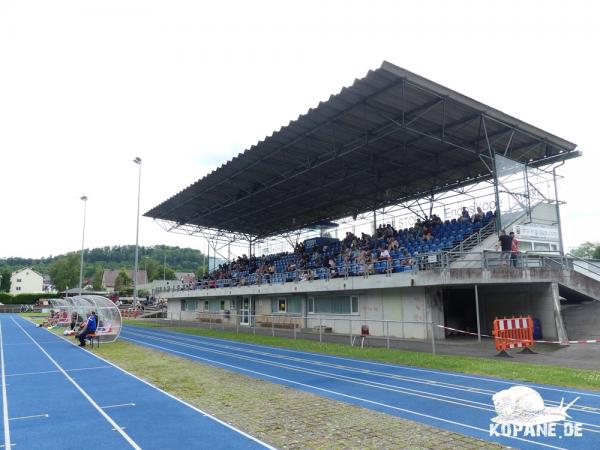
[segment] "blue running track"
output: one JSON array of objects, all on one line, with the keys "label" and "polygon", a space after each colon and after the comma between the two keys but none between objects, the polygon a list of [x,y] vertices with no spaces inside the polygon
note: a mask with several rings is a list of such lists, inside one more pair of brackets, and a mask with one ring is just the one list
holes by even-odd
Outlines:
[{"label": "blue running track", "polygon": [[0,314],[0,352],[2,395],[2,448],[29,449],[57,449],[61,450],[89,448],[111,449],[193,449],[198,448],[223,449],[244,449],[273,448],[260,441],[147,383],[92,354],[16,315]]},{"label": "blue running track", "polygon": [[[511,381],[497,378],[476,376],[345,358],[184,334],[158,329],[126,326],[120,336],[128,341],[243,374],[353,404],[516,448],[529,449],[556,448],[563,449],[600,449],[600,393],[556,386],[523,383],[539,392],[547,407],[560,405],[562,399],[567,403],[579,398],[567,412],[572,418],[556,425],[556,436],[542,436],[540,430],[533,436],[517,432],[516,436],[502,436],[499,429],[490,435],[491,419],[496,416],[492,400],[494,393],[518,384]],[[572,430],[574,423],[581,423],[581,436],[569,436],[564,429]]]}]

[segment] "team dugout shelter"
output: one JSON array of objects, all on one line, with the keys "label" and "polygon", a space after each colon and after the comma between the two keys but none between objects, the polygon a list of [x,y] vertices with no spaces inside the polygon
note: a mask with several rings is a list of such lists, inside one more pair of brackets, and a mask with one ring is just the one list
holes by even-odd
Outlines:
[{"label": "team dugout shelter", "polygon": [[[225,240],[228,244],[246,242],[249,255],[257,243],[277,237],[288,238],[299,235],[302,230],[314,230],[324,223],[369,216],[373,218],[372,231],[376,230],[378,212],[440,198],[451,192],[465,192],[473,186],[488,185],[494,203],[493,220],[495,233],[512,223],[523,214],[531,219],[533,191],[540,190],[526,181],[513,190],[507,180],[511,177],[526,178],[532,169],[550,173],[567,160],[581,155],[575,144],[393,64],[384,61],[381,66],[328,99],[144,214],[168,230],[203,236],[217,249],[216,241]],[[360,323],[379,320],[426,320],[449,324],[449,314],[475,316],[473,294],[462,295],[479,285],[481,331],[488,331],[494,315],[528,313],[543,317],[549,336],[558,336],[561,326],[555,325],[556,295],[551,277],[541,274],[516,304],[514,292],[524,290],[508,277],[484,275],[485,267],[467,277],[447,267],[424,273],[386,274],[385,281],[364,277],[347,280],[318,280],[309,284],[289,283],[196,290],[163,294],[169,297],[169,312],[186,312],[191,320],[199,317],[208,301],[217,299],[230,310],[257,315],[261,312],[287,312],[270,306],[280,298],[297,300],[293,313],[300,317],[297,327],[310,328],[309,316],[318,298],[347,296],[352,305],[345,314],[357,316],[356,332],[360,334]],[[556,213],[553,219],[560,232],[559,200],[547,202]],[[424,337],[433,331],[424,330],[405,337]],[[379,325],[373,321],[370,329],[376,334]],[[502,196],[512,197],[513,202],[502,202]],[[398,336],[411,327],[395,330]],[[498,286],[502,286],[507,295],[499,294]],[[462,272],[475,269],[462,265]]]},{"label": "team dugout shelter", "polygon": [[[92,312],[95,312],[98,321],[96,333],[99,335],[99,340],[104,343],[115,342],[119,337],[122,327],[122,319],[119,308],[115,305],[113,301],[103,296],[84,294],[69,297],[50,299],[48,300],[51,310],[51,314],[49,318],[51,325],[60,326],[69,329],[72,322],[78,325],[86,320]],[[75,331],[79,331],[76,326]]]}]

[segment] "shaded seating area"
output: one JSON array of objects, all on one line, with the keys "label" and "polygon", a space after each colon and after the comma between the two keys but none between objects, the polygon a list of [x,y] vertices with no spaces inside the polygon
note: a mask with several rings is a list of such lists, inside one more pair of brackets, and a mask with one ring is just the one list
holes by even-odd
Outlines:
[{"label": "shaded seating area", "polygon": [[98,320],[96,332],[98,342],[107,343],[116,341],[120,334],[122,327],[122,318],[119,309],[112,300],[102,296],[96,295],[82,295],[78,296],[53,299],[49,299],[49,304],[51,308],[51,314],[59,318],[55,325],[68,328],[74,321],[76,330],[79,324],[87,318],[93,310],[96,314]]},{"label": "shaded seating area", "polygon": [[[396,231],[391,228],[388,236],[364,237],[359,238],[355,236],[341,240],[330,238],[318,238],[308,239],[293,252],[280,253],[258,257],[242,258],[220,266],[196,284],[195,289],[208,289],[241,286],[318,280],[333,278],[385,274],[422,270],[434,267],[439,254],[450,251],[466,239],[477,233],[494,219],[494,214],[489,210],[481,219],[474,222],[455,220],[429,225],[427,237],[421,226]],[[389,256],[382,257],[382,249],[388,250]]]}]

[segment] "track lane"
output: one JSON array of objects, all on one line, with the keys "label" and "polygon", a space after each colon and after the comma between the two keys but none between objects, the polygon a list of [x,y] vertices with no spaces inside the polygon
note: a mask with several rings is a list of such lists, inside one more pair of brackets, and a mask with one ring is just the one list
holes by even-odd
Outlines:
[{"label": "track lane", "polygon": [[[82,349],[42,328],[33,327],[31,323],[21,318],[15,317],[16,330],[20,326],[36,340],[45,343],[40,345],[65,371],[99,406],[104,414],[108,415],[140,448],[149,449],[209,447],[213,449],[242,449],[273,448],[266,444],[236,429],[189,405],[124,371],[88,351]],[[50,386],[48,390],[62,396],[66,395],[64,388],[65,374],[52,365],[40,364],[39,349],[37,357],[29,354],[33,367],[28,370],[21,358],[15,350],[15,376],[8,379],[24,381],[27,387],[35,380],[55,379],[63,383],[59,386]],[[53,444],[51,448],[81,448],[81,441],[74,445],[73,436],[79,439],[94,430],[102,415],[98,410],[87,413],[83,417],[93,421],[84,427],[85,432],[78,429],[74,410],[55,398],[69,418],[51,413],[49,418],[56,417],[60,419],[57,430],[72,430],[70,442]],[[53,440],[55,433],[48,428],[40,417],[36,423],[27,425]],[[21,391],[18,404],[32,403],[28,406],[40,408],[36,397]],[[99,436],[99,441],[106,448],[131,448],[131,446],[108,441]],[[119,436],[119,431],[108,427],[112,436]],[[96,370],[89,370],[95,366],[101,366]],[[182,433],[172,433],[176,428]],[[83,398],[80,391],[78,397]]]},{"label": "track lane", "polygon": [[[456,377],[451,373],[426,369],[420,372],[421,378],[416,377],[413,368],[350,359],[250,344],[245,344],[214,338],[207,338],[154,329],[127,326],[121,335],[128,340],[182,356],[248,374],[255,377],[277,382],[330,397],[340,399],[378,410],[489,440],[489,420],[496,415],[491,400],[493,393],[516,384],[512,381],[482,377]],[[600,443],[600,427],[598,427],[597,394],[578,390],[577,394],[584,394],[587,409],[569,410],[574,420],[586,422],[583,438],[567,440],[569,448],[589,448]],[[549,438],[519,439],[501,437],[493,439],[504,444],[524,448],[541,448],[545,446],[562,448],[567,442]],[[560,402],[560,395],[569,393],[550,386],[551,390],[543,393],[548,405],[549,392],[557,396],[556,402]]]}]

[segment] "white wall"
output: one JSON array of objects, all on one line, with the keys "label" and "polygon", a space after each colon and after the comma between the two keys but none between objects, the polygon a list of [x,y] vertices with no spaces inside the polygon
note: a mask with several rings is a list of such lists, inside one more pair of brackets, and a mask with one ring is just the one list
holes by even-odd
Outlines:
[{"label": "white wall", "polygon": [[11,273],[11,282],[10,293],[14,295],[25,293],[39,293],[43,292],[43,278],[41,275],[29,268],[27,268]]}]

